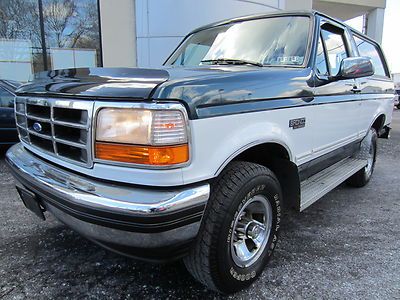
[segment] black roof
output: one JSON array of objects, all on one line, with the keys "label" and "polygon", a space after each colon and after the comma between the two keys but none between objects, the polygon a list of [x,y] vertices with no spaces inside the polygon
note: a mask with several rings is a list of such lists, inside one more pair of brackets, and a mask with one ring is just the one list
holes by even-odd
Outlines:
[{"label": "black roof", "polygon": [[279,11],[277,12],[272,12],[249,15],[248,15],[232,18],[219,21],[205,25],[195,29],[188,34],[190,34],[205,29],[214,27],[228,24],[238,22],[250,20],[259,19],[270,17],[279,16],[308,16],[313,17],[311,16],[315,15],[315,11]]}]

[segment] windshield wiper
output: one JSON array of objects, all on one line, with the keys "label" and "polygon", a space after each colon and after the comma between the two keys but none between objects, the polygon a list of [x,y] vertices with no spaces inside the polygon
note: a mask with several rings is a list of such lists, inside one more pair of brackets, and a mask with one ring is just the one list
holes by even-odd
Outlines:
[{"label": "windshield wiper", "polygon": [[234,64],[238,65],[243,64],[247,64],[256,66],[263,67],[263,64],[256,62],[238,59],[232,59],[220,58],[218,59],[202,60],[201,63],[205,63],[220,64]]}]

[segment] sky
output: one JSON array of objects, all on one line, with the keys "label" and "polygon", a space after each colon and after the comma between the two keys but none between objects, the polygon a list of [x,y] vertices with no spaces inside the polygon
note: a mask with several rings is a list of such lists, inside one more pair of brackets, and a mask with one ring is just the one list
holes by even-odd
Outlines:
[{"label": "sky", "polygon": [[[382,47],[390,69],[391,73],[400,73],[400,59],[399,55],[400,49],[400,41],[399,37],[398,32],[400,25],[400,0],[386,0],[386,6],[384,19],[383,36]],[[358,17],[353,19],[345,22],[349,25],[362,32],[363,21],[363,17]]]}]

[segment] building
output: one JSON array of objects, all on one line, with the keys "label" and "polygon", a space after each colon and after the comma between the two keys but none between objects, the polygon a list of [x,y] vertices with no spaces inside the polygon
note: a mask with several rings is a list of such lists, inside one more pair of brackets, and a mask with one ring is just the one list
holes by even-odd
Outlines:
[{"label": "building", "polygon": [[243,15],[284,10],[306,10],[315,9],[340,19],[345,20],[364,15],[364,31],[370,36],[378,41],[382,41],[384,11],[387,0],[200,0],[55,0],[1,0],[0,5],[0,78],[27,81],[34,72],[59,68],[103,66],[108,67],[155,67],[160,66],[185,35],[194,28],[219,20]]}]

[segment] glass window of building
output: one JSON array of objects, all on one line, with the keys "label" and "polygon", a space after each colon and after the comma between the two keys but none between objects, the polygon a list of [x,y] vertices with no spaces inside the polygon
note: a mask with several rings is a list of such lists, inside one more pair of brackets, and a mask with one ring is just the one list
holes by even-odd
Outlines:
[{"label": "glass window of building", "polygon": [[15,80],[22,82],[28,81],[35,72],[58,69],[101,66],[101,56],[99,26],[98,4],[97,0],[0,0],[0,79]]}]

